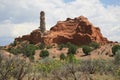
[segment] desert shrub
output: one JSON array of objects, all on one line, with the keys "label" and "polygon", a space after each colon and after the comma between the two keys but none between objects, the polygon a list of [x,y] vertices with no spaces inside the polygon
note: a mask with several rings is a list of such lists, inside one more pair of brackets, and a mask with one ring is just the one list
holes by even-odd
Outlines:
[{"label": "desert shrub", "polygon": [[49,52],[47,50],[43,50],[41,51],[39,56],[43,58],[44,58],[49,56]]},{"label": "desert shrub", "polygon": [[72,54],[70,53],[75,54],[76,54],[77,46],[73,44],[69,43],[67,45],[68,49],[68,53],[66,54]]},{"label": "desert shrub", "polygon": [[66,43],[66,47],[68,47],[72,44],[69,42],[68,42]]},{"label": "desert shrub", "polygon": [[26,75],[28,74],[30,70],[30,65],[31,67],[30,63],[29,63],[24,60],[20,60],[19,58],[15,58],[13,64],[14,62],[14,69],[12,73],[11,73],[13,77],[14,78],[18,80],[22,80],[25,76]]},{"label": "desert shrub", "polygon": [[[51,80],[93,80],[89,75],[88,73],[86,76],[86,73],[84,74],[78,70],[78,64],[70,63],[65,64],[67,63],[64,64],[64,65],[59,68],[55,69],[52,71],[53,77],[53,79]],[[84,77],[83,78],[83,76],[84,76]]]},{"label": "desert shrub", "polygon": [[103,69],[104,73],[107,75],[108,74],[115,75],[116,74],[115,70],[116,72],[116,66],[113,62],[113,60],[109,60],[103,63],[105,64],[102,65],[105,65],[105,69]]},{"label": "desert shrub", "polygon": [[61,49],[68,47],[64,44],[59,44],[58,46],[60,51],[61,50],[63,50]]},{"label": "desert shrub", "polygon": [[43,43],[42,42],[39,46],[40,49],[44,49],[45,48],[45,44]]},{"label": "desert shrub", "polygon": [[56,56],[52,56],[52,58],[56,58]]},{"label": "desert shrub", "polygon": [[[109,71],[112,69],[111,67],[113,67],[109,65],[109,63],[106,60],[103,60],[103,59],[98,59],[93,61],[94,61],[96,64],[95,64],[96,68],[98,69],[96,70],[98,73],[100,73],[100,74],[106,74],[106,73],[109,73]],[[111,69],[110,68],[111,68]]]},{"label": "desert shrub", "polygon": [[100,44],[95,42],[91,42],[93,43],[90,43],[90,46],[94,49],[96,49],[100,47]]},{"label": "desert shrub", "polygon": [[35,50],[38,49],[35,45],[31,44],[28,44],[24,46],[22,50],[22,53],[31,59],[33,59],[34,53],[35,55]]},{"label": "desert shrub", "polygon": [[28,44],[26,45],[22,46],[24,47],[18,48],[20,47],[14,48],[10,48],[7,50],[15,55],[22,53],[23,54],[28,57],[32,60],[35,58],[33,57],[35,53],[35,50],[39,49],[38,48],[38,47],[32,44]]},{"label": "desert shrub", "polygon": [[120,51],[120,45],[116,45],[112,47],[112,52],[114,56],[115,54],[119,49]]},{"label": "desert shrub", "polygon": [[92,50],[89,46],[82,46],[82,49],[85,55],[89,55]]},{"label": "desert shrub", "polygon": [[77,60],[74,55],[75,54],[68,54],[66,60],[68,63],[76,63],[77,61]]},{"label": "desert shrub", "polygon": [[64,60],[66,57],[62,52],[60,55],[60,60]]},{"label": "desert shrub", "polygon": [[48,45],[46,48],[48,49],[52,48],[52,45]]},{"label": "desert shrub", "polygon": [[85,60],[81,60],[80,63],[79,70],[82,72],[92,74],[98,73],[102,75],[103,74],[107,74],[105,75],[112,74],[113,76],[115,69],[114,65],[111,60],[109,61],[110,60],[107,61],[102,59],[98,59],[90,60],[92,59],[89,59]]},{"label": "desert shrub", "polygon": [[9,45],[14,46],[18,45],[17,44],[17,42],[15,41]]},{"label": "desert shrub", "polygon": [[118,67],[118,69],[116,71],[117,76],[116,77],[120,80],[120,67]]},{"label": "desert shrub", "polygon": [[91,60],[87,59],[89,60],[84,60],[80,61],[80,65],[79,70],[84,73],[88,73],[91,74],[95,73],[97,67],[95,62]]},{"label": "desert shrub", "polygon": [[0,50],[3,49],[3,46],[0,46]]},{"label": "desert shrub", "polygon": [[114,63],[118,65],[120,65],[120,50],[118,50],[115,54],[114,59]]},{"label": "desert shrub", "polygon": [[21,54],[21,49],[19,48],[9,48],[8,50],[9,52],[14,54],[15,55],[19,54],[20,52]]},{"label": "desert shrub", "polygon": [[11,57],[7,58],[9,57],[5,57],[1,55],[0,56],[0,80],[8,80],[12,78],[12,79],[17,80],[22,80],[28,72],[29,70],[29,66],[28,68],[29,64],[30,63],[28,63],[24,60],[20,59],[17,57]]},{"label": "desert shrub", "polygon": [[[65,76],[68,80],[70,79],[74,80],[78,80],[78,76],[75,74],[78,72],[77,68],[77,64],[71,63],[67,63],[69,64],[65,64],[64,67],[67,74],[65,74]],[[69,78],[67,78],[67,77],[68,77]]]},{"label": "desert shrub", "polygon": [[48,58],[45,58],[41,60],[37,63],[35,67],[36,67],[36,68],[39,72],[43,72],[48,73],[57,68],[61,66],[62,66],[62,64],[59,60],[55,60],[47,57]]}]

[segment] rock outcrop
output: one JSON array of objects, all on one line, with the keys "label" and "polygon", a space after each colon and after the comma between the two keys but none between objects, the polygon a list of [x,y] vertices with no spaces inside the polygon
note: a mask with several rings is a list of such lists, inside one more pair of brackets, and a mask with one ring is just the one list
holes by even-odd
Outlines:
[{"label": "rock outcrop", "polygon": [[36,44],[42,42],[41,33],[42,32],[38,29],[34,30],[34,31],[29,34],[31,35],[24,35],[21,37],[15,38],[15,41],[21,42],[22,41],[29,41],[31,43]]},{"label": "rock outcrop", "polygon": [[87,18],[83,16],[78,17],[73,19],[68,18],[64,21],[62,21],[56,22],[58,23],[49,30],[51,31],[46,32],[44,36],[42,37],[41,38],[41,33],[39,29],[34,31],[29,35],[26,35],[20,38],[17,38],[14,40],[18,41],[23,40],[21,41],[26,40],[27,40],[35,44],[36,44],[42,41],[47,45],[49,45],[53,43],[57,43],[58,44],[70,42],[77,45],[87,45],[92,42],[93,42],[93,41],[101,44],[102,45],[107,44],[105,43],[109,43],[110,42],[106,39],[108,38],[103,37],[103,35],[101,33],[99,28],[94,26],[93,24],[89,22]]}]

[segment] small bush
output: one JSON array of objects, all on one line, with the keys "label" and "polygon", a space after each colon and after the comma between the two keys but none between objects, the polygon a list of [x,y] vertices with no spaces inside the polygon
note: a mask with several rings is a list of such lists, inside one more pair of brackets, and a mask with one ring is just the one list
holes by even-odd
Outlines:
[{"label": "small bush", "polygon": [[68,54],[66,60],[68,63],[76,63],[77,61],[77,60],[73,54]]},{"label": "small bush", "polygon": [[3,46],[0,46],[0,50],[4,48]]},{"label": "small bush", "polygon": [[38,48],[36,46],[32,44],[28,44],[27,46],[26,44],[22,50],[22,53],[28,57],[32,57],[35,53],[35,50]]},{"label": "small bush", "polygon": [[90,43],[90,46],[94,49],[96,49],[100,47],[100,44],[95,42],[91,42],[93,43]]},{"label": "small bush", "polygon": [[92,74],[95,73],[96,69],[96,66],[95,61],[89,60],[90,59],[86,60],[81,60],[80,63],[80,67],[79,68],[81,72]]},{"label": "small bush", "polygon": [[112,52],[114,56],[115,54],[119,49],[120,51],[120,45],[116,45],[112,47]]},{"label": "small bush", "polygon": [[60,59],[60,60],[64,60],[66,58],[64,54],[62,53],[61,52]]},{"label": "small bush", "polygon": [[35,53],[35,49],[36,50],[39,48],[32,44],[28,44],[26,45],[22,46],[24,47],[18,48],[20,47],[14,48],[10,48],[7,50],[15,55],[20,54],[21,54],[21,53],[28,57],[32,60],[35,58],[33,57]]},{"label": "small bush", "polygon": [[35,70],[36,68],[39,72],[43,72],[46,73],[50,72],[55,69],[62,66],[62,65],[61,61],[56,60],[49,58],[45,58],[41,60],[36,64],[35,68],[36,66]]},{"label": "small bush", "polygon": [[9,52],[14,54],[15,55],[19,54],[20,52],[21,54],[21,49],[19,48],[9,48],[8,50]]},{"label": "small bush", "polygon": [[44,49],[45,48],[45,44],[43,43],[42,42],[39,46],[40,49]]},{"label": "small bush", "polygon": [[10,43],[10,46],[16,46],[17,44],[15,40],[13,43]]},{"label": "small bush", "polygon": [[68,47],[64,44],[61,44],[57,47],[59,47],[59,50],[61,50],[66,47]]},{"label": "small bush", "polygon": [[114,63],[119,65],[120,63],[120,50],[118,50],[115,54],[114,59]]},{"label": "small bush", "polygon": [[17,57],[6,57],[0,54],[0,80],[11,80],[9,79],[14,80],[23,80],[23,78],[24,78],[27,73],[28,75],[29,70],[31,65],[27,62],[25,61],[27,60],[23,60]]},{"label": "small bush", "polygon": [[88,46],[82,46],[82,49],[85,55],[89,55],[89,53],[93,50]]},{"label": "small bush", "polygon": [[72,54],[70,53],[75,54],[76,54],[77,46],[73,44],[69,43],[67,44],[68,50],[68,54]]},{"label": "small bush", "polygon": [[49,52],[46,50],[42,50],[39,56],[43,58],[48,57],[49,56]]},{"label": "small bush", "polygon": [[47,48],[48,49],[52,48],[52,45],[48,45]]}]

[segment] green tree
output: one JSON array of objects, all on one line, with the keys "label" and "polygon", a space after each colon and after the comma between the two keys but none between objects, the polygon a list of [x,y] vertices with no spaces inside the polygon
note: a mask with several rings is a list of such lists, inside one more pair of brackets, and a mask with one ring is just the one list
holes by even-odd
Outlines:
[{"label": "green tree", "polygon": [[92,50],[89,46],[82,46],[82,49],[85,55],[89,55]]},{"label": "green tree", "polygon": [[39,56],[43,58],[44,58],[49,56],[49,52],[47,50],[43,50],[41,51]]},{"label": "green tree", "polygon": [[112,47],[112,52],[114,56],[119,49],[120,51],[120,45],[116,45]]},{"label": "green tree", "polygon": [[62,53],[61,52],[60,59],[60,60],[64,60],[66,58],[64,54]]},{"label": "green tree", "polygon": [[99,48],[100,46],[100,44],[96,42],[92,42],[91,44],[90,42],[90,46],[95,49]]}]

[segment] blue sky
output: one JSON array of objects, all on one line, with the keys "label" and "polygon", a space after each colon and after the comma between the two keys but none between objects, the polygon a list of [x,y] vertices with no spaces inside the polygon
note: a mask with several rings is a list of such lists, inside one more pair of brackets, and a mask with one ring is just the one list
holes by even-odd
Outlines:
[{"label": "blue sky", "polygon": [[[100,0],[105,6],[108,5],[118,5],[119,7],[120,3],[120,0]],[[66,0],[66,1],[67,1],[68,0]]]},{"label": "blue sky", "polygon": [[13,42],[14,38],[27,34],[28,34],[33,30],[38,28],[39,26],[39,13],[42,9],[43,10],[46,12],[46,26],[48,30],[53,26],[55,25],[57,21],[61,20],[61,21],[66,19],[68,17],[73,18],[82,15],[86,16],[95,26],[100,27],[102,34],[110,40],[115,41],[120,41],[120,36],[119,38],[120,30],[120,22],[119,24],[120,18],[120,0],[0,0],[0,45],[7,45],[12,42]]},{"label": "blue sky", "polygon": [[[110,5],[120,5],[120,0],[100,0],[105,6]],[[74,0],[64,0],[64,2],[68,3],[66,2],[76,1]]]},{"label": "blue sky", "polygon": [[67,2],[65,3],[70,2],[75,1],[73,0],[64,0],[64,2]]}]

